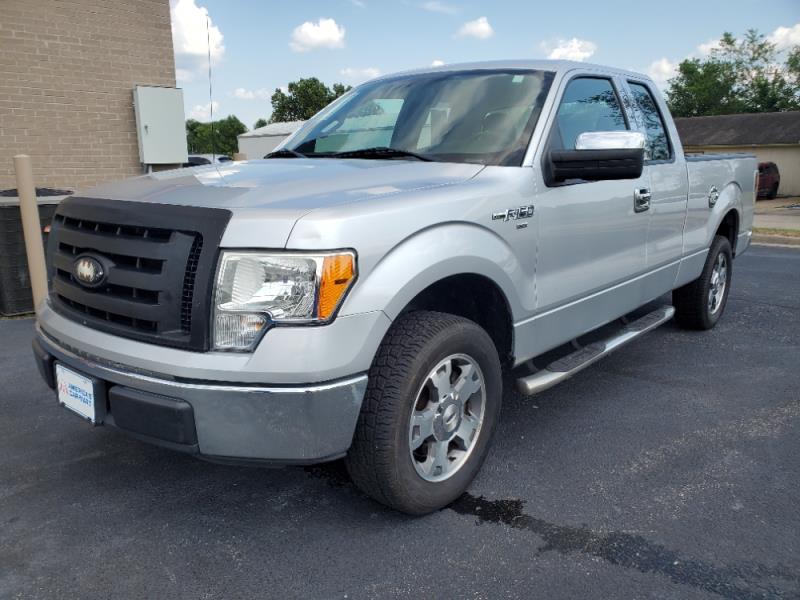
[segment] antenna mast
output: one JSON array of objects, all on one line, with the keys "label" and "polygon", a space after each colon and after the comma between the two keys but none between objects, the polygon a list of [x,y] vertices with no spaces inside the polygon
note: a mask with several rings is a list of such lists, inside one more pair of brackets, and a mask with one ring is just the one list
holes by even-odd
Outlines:
[{"label": "antenna mast", "polygon": [[208,15],[206,12],[207,43],[208,61],[209,100],[211,134],[212,154],[212,160],[216,163],[216,138],[214,129],[213,110],[212,75],[211,59],[210,36],[210,28]]}]

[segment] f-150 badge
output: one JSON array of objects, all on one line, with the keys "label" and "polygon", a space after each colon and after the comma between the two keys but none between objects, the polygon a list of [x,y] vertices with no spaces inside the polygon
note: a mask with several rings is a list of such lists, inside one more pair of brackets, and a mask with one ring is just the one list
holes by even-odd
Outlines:
[{"label": "f-150 badge", "polygon": [[504,211],[498,212],[492,214],[492,220],[500,220],[504,221],[517,220],[532,217],[534,213],[534,205],[527,205],[514,208],[511,208]]}]

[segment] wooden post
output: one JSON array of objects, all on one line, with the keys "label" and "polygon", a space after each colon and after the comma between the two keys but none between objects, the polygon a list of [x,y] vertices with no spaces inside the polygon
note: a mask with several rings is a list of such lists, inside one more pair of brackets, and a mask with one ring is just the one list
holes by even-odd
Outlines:
[{"label": "wooden post", "polygon": [[33,179],[31,158],[27,155],[17,155],[13,158],[15,170],[18,196],[26,250],[28,266],[35,309],[38,315],[41,304],[48,294],[45,260],[37,198]]},{"label": "wooden post", "polygon": [[233,154],[233,160],[236,161],[242,161],[247,160],[247,155],[244,153],[238,152]]}]

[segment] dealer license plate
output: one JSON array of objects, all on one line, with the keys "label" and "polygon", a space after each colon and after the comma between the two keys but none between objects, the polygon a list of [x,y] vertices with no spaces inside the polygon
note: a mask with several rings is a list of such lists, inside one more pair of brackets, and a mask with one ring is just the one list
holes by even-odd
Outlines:
[{"label": "dealer license plate", "polygon": [[56,377],[58,400],[62,405],[93,423],[97,423],[97,412],[95,406],[95,387],[91,379],[56,362]]}]

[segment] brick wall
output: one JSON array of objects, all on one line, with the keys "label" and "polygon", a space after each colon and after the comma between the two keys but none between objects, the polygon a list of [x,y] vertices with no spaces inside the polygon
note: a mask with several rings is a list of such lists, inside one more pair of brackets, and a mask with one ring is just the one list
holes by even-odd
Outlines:
[{"label": "brick wall", "polygon": [[24,153],[32,155],[36,186],[75,189],[142,173],[138,152],[133,104],[133,89],[136,84],[175,86],[175,73],[170,21],[169,0],[1,0],[0,5],[0,190],[15,187],[12,156]]}]

